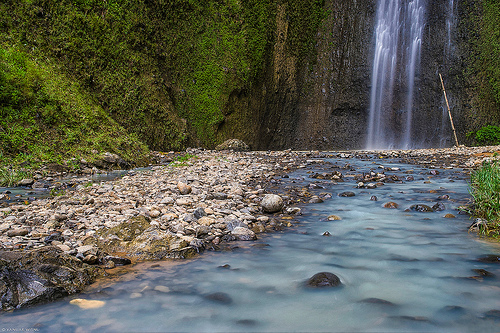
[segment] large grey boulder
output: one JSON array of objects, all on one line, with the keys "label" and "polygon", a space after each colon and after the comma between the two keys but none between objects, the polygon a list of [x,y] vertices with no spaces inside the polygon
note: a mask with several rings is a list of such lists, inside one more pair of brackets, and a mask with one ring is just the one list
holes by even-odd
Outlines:
[{"label": "large grey boulder", "polygon": [[283,199],[279,196],[274,194],[268,194],[261,200],[261,205],[264,211],[268,213],[274,213],[282,210],[282,209],[284,205]]}]

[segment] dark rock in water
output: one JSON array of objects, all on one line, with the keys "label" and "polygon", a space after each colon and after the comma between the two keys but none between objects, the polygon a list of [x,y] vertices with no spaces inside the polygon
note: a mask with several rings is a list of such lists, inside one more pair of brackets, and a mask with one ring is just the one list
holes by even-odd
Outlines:
[{"label": "dark rock in water", "polygon": [[442,308],[437,312],[443,314],[447,314],[460,315],[465,314],[466,310],[462,307],[460,306],[456,306],[452,305],[454,306],[446,306]]},{"label": "dark rock in water", "polygon": [[473,269],[471,270],[479,275],[479,276],[484,277],[495,277],[495,274],[494,274],[483,269]]},{"label": "dark rock in water", "polygon": [[388,318],[394,318],[392,319],[400,320],[416,322],[430,322],[430,319],[426,317],[422,316],[391,316]]},{"label": "dark rock in water", "polygon": [[316,274],[306,281],[306,286],[309,287],[315,288],[334,287],[341,285],[341,281],[340,281],[339,277],[332,273],[326,272],[322,272]]},{"label": "dark rock in water", "polygon": [[371,196],[370,200],[373,201],[378,201],[378,198],[375,196]]},{"label": "dark rock in water", "polygon": [[253,327],[258,325],[258,321],[250,319],[241,319],[243,320],[238,320],[237,319],[236,324],[249,327]]},{"label": "dark rock in water", "polygon": [[216,292],[204,296],[205,299],[218,303],[228,305],[232,303],[233,301],[231,297],[227,294],[222,292]]},{"label": "dark rock in water", "polygon": [[408,208],[412,211],[423,212],[433,212],[434,210],[430,207],[426,205],[422,204],[416,204],[411,206]]},{"label": "dark rock in water", "polygon": [[480,262],[489,263],[500,263],[500,256],[496,255],[486,255],[486,256],[478,258],[477,260]]},{"label": "dark rock in water", "polygon": [[377,298],[367,298],[360,301],[362,303],[366,303],[383,305],[390,306],[395,306],[395,304],[389,301]]},{"label": "dark rock in water", "polygon": [[16,308],[20,308],[51,301],[64,296],[73,294],[80,291],[87,285],[93,282],[101,271],[98,267],[86,265],[74,257],[64,253],[56,247],[47,246],[42,248],[26,252],[0,251],[0,306],[2,310],[8,310]]},{"label": "dark rock in water", "polygon": [[328,231],[326,231],[321,235],[326,236],[331,236],[330,232]]},{"label": "dark rock in water", "polygon": [[225,264],[217,267],[220,269],[231,269],[231,266],[229,264]]},{"label": "dark rock in water", "polygon": [[355,193],[350,191],[344,191],[346,192],[339,193],[338,196],[343,197],[351,197],[355,196]]},{"label": "dark rock in water", "polygon": [[494,310],[487,311],[484,315],[484,318],[488,319],[492,319],[496,321],[500,321],[500,310],[498,310],[494,309]]},{"label": "dark rock in water", "polygon": [[432,208],[434,211],[442,211],[446,209],[445,205],[443,203],[439,202],[432,206]]}]

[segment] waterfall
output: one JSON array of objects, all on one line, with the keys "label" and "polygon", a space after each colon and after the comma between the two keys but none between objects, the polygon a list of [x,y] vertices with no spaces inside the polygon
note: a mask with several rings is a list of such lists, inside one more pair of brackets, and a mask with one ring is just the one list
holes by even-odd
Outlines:
[{"label": "waterfall", "polygon": [[375,49],[373,61],[368,129],[366,145],[367,149],[402,148],[412,148],[415,143],[411,141],[412,131],[413,106],[415,87],[415,77],[419,67],[424,21],[424,0],[379,0],[377,12],[375,32]]}]

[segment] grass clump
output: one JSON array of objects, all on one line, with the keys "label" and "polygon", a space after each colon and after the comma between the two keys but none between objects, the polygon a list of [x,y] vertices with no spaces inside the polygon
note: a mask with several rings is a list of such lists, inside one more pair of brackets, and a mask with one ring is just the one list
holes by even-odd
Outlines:
[{"label": "grass clump", "polygon": [[471,179],[470,192],[474,200],[474,217],[485,219],[488,222],[479,224],[477,226],[478,232],[484,235],[497,237],[500,236],[500,161],[495,161],[491,162],[484,162],[482,166],[471,175]]},{"label": "grass clump", "polygon": [[31,178],[31,174],[28,172],[20,170],[12,169],[11,167],[3,166],[1,167],[0,168],[0,186],[4,187],[2,186],[8,187],[13,186],[23,179],[27,178]]}]

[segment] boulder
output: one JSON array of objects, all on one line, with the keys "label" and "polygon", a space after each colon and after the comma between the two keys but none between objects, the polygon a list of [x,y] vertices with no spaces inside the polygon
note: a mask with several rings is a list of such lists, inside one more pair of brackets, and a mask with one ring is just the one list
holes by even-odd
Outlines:
[{"label": "boulder", "polygon": [[49,302],[59,298],[79,292],[87,285],[95,281],[102,271],[98,267],[88,265],[68,254],[63,253],[58,247],[47,246],[38,249],[26,252],[0,251],[0,306],[2,310],[9,310],[17,308],[22,308],[41,303]]},{"label": "boulder", "polygon": [[279,196],[274,194],[268,194],[261,200],[261,205],[264,211],[268,213],[274,213],[282,210],[282,209],[284,205],[283,199]]},{"label": "boulder", "polygon": [[231,139],[227,140],[223,143],[215,147],[216,150],[224,150],[243,151],[247,151],[250,149],[248,145],[242,141],[238,139]]}]

